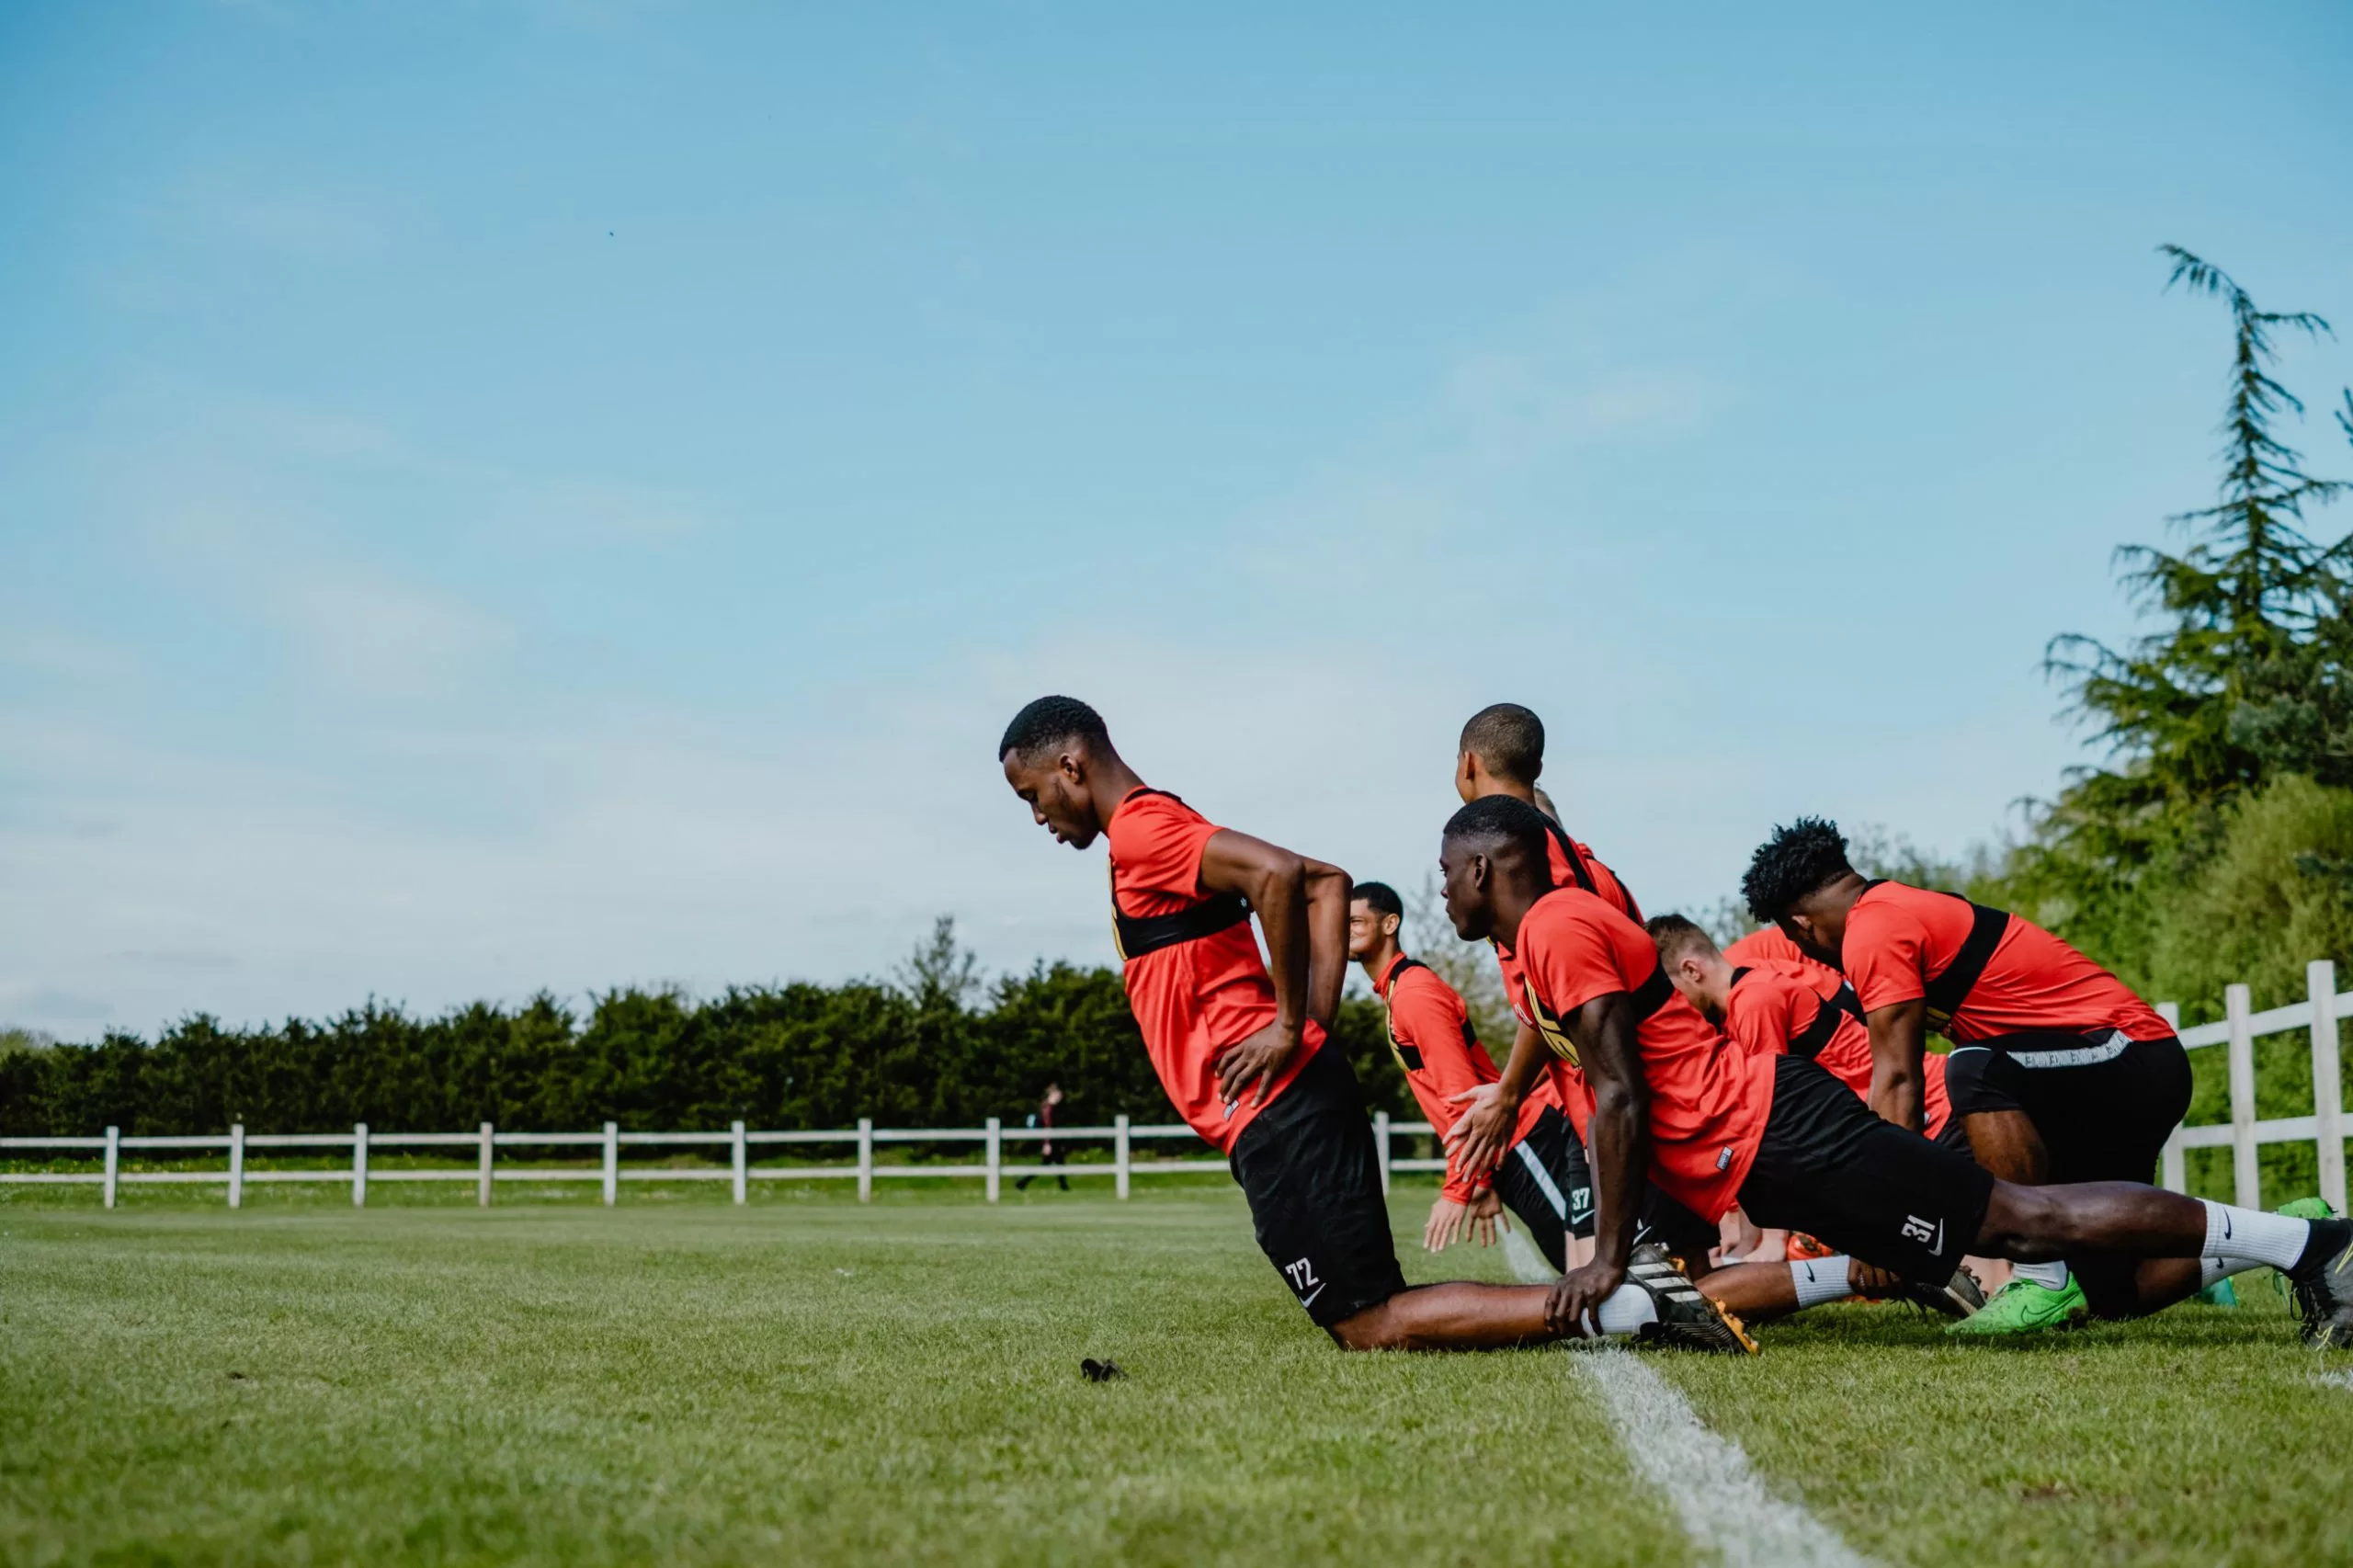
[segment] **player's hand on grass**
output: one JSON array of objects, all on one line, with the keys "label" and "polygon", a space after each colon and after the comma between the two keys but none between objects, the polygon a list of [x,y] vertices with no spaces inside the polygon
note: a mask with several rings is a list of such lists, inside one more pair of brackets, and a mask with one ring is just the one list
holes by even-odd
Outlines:
[{"label": "player's hand on grass", "polygon": [[1499,1196],[1492,1187],[1476,1193],[1466,1211],[1466,1222],[1469,1235],[1482,1246],[1495,1245],[1499,1227],[1506,1233],[1509,1228]]},{"label": "player's hand on grass", "polygon": [[1222,1098],[1229,1104],[1237,1103],[1256,1088],[1249,1104],[1259,1105],[1302,1043],[1300,1032],[1276,1021],[1226,1049],[1213,1062]]},{"label": "player's hand on grass", "polygon": [[1466,1176],[1480,1176],[1498,1165],[1509,1147],[1518,1119],[1518,1105],[1506,1102],[1500,1084],[1487,1083],[1450,1096],[1448,1103],[1468,1106],[1447,1135],[1447,1142],[1458,1163],[1457,1168]]},{"label": "player's hand on grass", "polygon": [[1625,1267],[1597,1260],[1568,1272],[1552,1289],[1545,1304],[1546,1326],[1553,1333],[1583,1335],[1598,1335],[1597,1312],[1601,1303],[1617,1291],[1626,1279]]},{"label": "player's hand on grass", "polygon": [[1442,1251],[1466,1228],[1469,1209],[1463,1204],[1441,1195],[1433,1204],[1426,1222],[1424,1240],[1426,1251],[1435,1253]]},{"label": "player's hand on grass", "polygon": [[1886,1299],[1895,1294],[1902,1283],[1900,1277],[1892,1272],[1868,1264],[1858,1258],[1849,1258],[1849,1278],[1858,1295],[1871,1299]]}]

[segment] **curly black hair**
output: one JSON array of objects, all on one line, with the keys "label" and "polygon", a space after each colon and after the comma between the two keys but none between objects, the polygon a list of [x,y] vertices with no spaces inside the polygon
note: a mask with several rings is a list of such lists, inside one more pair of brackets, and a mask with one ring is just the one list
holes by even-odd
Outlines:
[{"label": "curly black hair", "polygon": [[1483,798],[1461,807],[1447,823],[1443,836],[1447,843],[1463,840],[1489,847],[1506,845],[1516,847],[1537,867],[1548,867],[1547,832],[1543,816],[1532,806],[1513,797],[1498,795]]},{"label": "curly black hair", "polygon": [[1847,857],[1847,842],[1834,823],[1824,818],[1802,817],[1787,826],[1777,826],[1771,837],[1756,850],[1742,882],[1742,892],[1753,917],[1765,924],[1775,924],[1808,895],[1853,871]]},{"label": "curly black hair", "polygon": [[1403,915],[1404,908],[1401,898],[1393,889],[1387,884],[1376,881],[1354,883],[1351,892],[1351,900],[1364,900],[1375,915]]},{"label": "curly black hair", "polygon": [[1089,705],[1074,698],[1050,695],[1032,700],[1017,712],[1005,732],[996,755],[1000,762],[1007,753],[1015,753],[1026,765],[1049,749],[1072,739],[1108,745],[1108,730],[1100,715]]}]

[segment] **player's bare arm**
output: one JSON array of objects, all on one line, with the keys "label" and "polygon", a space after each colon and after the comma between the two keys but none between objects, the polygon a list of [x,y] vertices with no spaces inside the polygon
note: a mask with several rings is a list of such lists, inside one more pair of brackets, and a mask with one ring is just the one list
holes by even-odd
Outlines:
[{"label": "player's bare arm", "polygon": [[1463,1172],[1476,1176],[1495,1169],[1507,1152],[1514,1138],[1519,1108],[1543,1071],[1547,1049],[1537,1030],[1524,1021],[1518,1021],[1512,1050],[1496,1083],[1479,1085],[1449,1098],[1450,1103],[1467,1104],[1470,1108],[1451,1131],[1448,1141]]},{"label": "player's bare arm", "polygon": [[1641,1065],[1634,1004],[1631,994],[1620,991],[1592,999],[1563,1022],[1578,1050],[1580,1065],[1595,1098],[1586,1138],[1597,1187],[1594,1259],[1563,1276],[1547,1301],[1547,1323],[1557,1332],[1571,1332],[1624,1283],[1638,1221],[1637,1195],[1643,1191],[1648,1165],[1650,1088]]},{"label": "player's bare arm", "polygon": [[1303,1028],[1318,1002],[1313,982],[1322,979],[1330,994],[1322,1013],[1325,1022],[1336,1008],[1346,963],[1347,878],[1344,872],[1229,828],[1211,836],[1203,850],[1199,880],[1202,892],[1237,894],[1247,900],[1258,918],[1269,957],[1268,974],[1275,993],[1277,1017],[1272,1023],[1229,1048],[1214,1062],[1222,1096],[1231,1103],[1249,1095],[1256,1106],[1301,1050]]},{"label": "player's bare arm", "polygon": [[1924,1000],[1915,998],[1877,1009],[1867,1016],[1873,1062],[1871,1089],[1868,1098],[1873,1111],[1886,1120],[1915,1132],[1924,1131],[1924,1058],[1926,1047],[1926,1007]]}]

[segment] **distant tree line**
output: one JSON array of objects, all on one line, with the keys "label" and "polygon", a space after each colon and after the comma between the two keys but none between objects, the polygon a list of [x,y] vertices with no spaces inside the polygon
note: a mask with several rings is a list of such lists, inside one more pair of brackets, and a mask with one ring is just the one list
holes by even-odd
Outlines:
[{"label": "distant tree line", "polygon": [[[1114,970],[1052,963],[983,984],[947,918],[892,980],[735,988],[702,1001],[675,991],[619,990],[593,997],[584,1015],[544,994],[513,1008],[482,1002],[427,1018],[373,1002],[331,1019],[233,1029],[199,1014],[148,1040],[118,1031],[91,1045],[54,1044],[22,1036],[0,1047],[0,1135],[91,1135],[112,1124],[137,1135],[215,1134],[240,1121],[252,1132],[330,1131],[363,1121],[380,1131],[463,1131],[486,1120],[510,1130],[587,1130],[610,1119],[630,1131],[724,1129],[732,1119],[776,1130],[849,1127],[864,1116],[885,1127],[976,1126],[992,1114],[1017,1126],[1050,1081],[1065,1090],[1064,1123],[1172,1120]],[[1411,1099],[1382,1040],[1377,1005],[1350,1000],[1336,1028],[1375,1108],[1411,1117]]]}]

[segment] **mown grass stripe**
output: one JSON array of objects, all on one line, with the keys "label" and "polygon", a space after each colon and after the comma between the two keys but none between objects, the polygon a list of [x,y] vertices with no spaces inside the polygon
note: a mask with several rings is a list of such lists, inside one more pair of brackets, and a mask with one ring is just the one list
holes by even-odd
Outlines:
[{"label": "mown grass stripe", "polygon": [[[1579,1346],[1574,1363],[1601,1397],[1622,1446],[1639,1473],[1665,1496],[1695,1546],[1716,1555],[1730,1568],[1861,1568],[1869,1562],[1802,1506],[1772,1495],[1754,1471],[1738,1443],[1707,1428],[1678,1392],[1633,1354],[1612,1346]],[[1506,1256],[1518,1277],[1533,1284],[1558,1277],[1529,1240],[1515,1230],[1505,1236]]]}]

